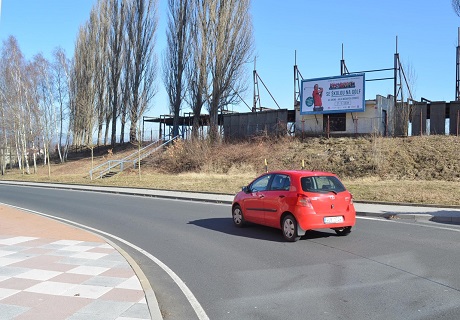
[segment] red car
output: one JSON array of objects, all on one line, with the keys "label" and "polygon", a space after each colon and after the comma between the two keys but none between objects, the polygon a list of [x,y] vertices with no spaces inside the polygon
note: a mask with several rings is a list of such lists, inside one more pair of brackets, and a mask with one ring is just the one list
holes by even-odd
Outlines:
[{"label": "red car", "polygon": [[280,229],[283,231],[284,238],[288,241],[297,241],[308,230],[329,228],[334,230],[340,236],[348,235],[355,224],[356,214],[351,193],[346,189],[337,176],[329,172],[309,171],[274,171],[262,175],[243,188],[234,198],[232,206],[233,223],[240,228],[247,222],[263,225]]}]

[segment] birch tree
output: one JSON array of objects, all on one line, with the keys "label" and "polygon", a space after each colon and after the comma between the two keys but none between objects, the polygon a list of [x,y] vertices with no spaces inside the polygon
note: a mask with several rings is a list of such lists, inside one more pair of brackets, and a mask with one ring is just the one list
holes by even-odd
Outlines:
[{"label": "birch tree", "polygon": [[[67,132],[64,138],[64,130],[65,122],[68,118],[70,99],[70,75],[71,63],[66,56],[65,51],[61,48],[57,48],[53,53],[54,61],[52,67],[54,74],[56,95],[57,103],[59,107],[59,116],[58,123],[56,127],[58,139],[58,152],[61,163],[66,161],[68,149],[70,141],[70,130],[66,130]],[[62,145],[65,148],[62,150]]]},{"label": "birch tree", "polygon": [[10,153],[9,149],[9,137],[11,137],[11,133],[9,129],[8,112],[8,97],[7,99],[8,92],[6,80],[6,64],[3,60],[3,48],[2,51],[2,56],[0,59],[0,122],[0,132],[1,142],[0,146],[1,166],[1,174],[4,175],[5,174],[7,159],[7,154]]},{"label": "birch tree", "polygon": [[6,126],[5,110],[6,106],[5,100],[4,100],[2,95],[0,93],[0,127],[1,125],[0,132],[0,136],[3,140],[1,144],[0,145],[0,167],[1,175],[5,174],[7,160],[8,146],[8,138]]},{"label": "birch tree", "polygon": [[[55,83],[51,63],[40,54],[39,54],[34,57],[31,65],[33,77],[29,77],[34,80],[31,86],[33,91],[32,96],[36,103],[37,125],[35,126],[36,130],[39,128],[43,139],[43,147],[45,155],[45,162],[48,166],[48,175],[51,175],[50,159],[53,141],[58,141],[58,137],[59,117],[55,103],[58,99],[55,99]],[[31,110],[31,109],[28,105],[28,109]]]},{"label": "birch tree", "polygon": [[1,142],[0,146],[1,160],[1,174],[4,175],[5,174],[7,159],[7,155],[9,148],[9,138],[11,134],[8,127],[9,122],[7,117],[8,109],[8,100],[7,96],[8,92],[6,78],[7,71],[6,68],[7,65],[4,56],[5,49],[6,48],[2,47],[0,61],[0,128]]},{"label": "birch tree", "polygon": [[52,105],[52,93],[50,92],[49,73],[49,64],[40,53],[34,57],[32,62],[26,64],[26,70],[27,78],[24,83],[24,101],[25,115],[27,118],[26,127],[30,148],[28,148],[29,157],[32,154],[34,173],[37,173],[37,155],[40,143],[40,136],[42,137],[44,153],[44,164],[49,163],[49,128],[44,126],[50,123],[41,118],[44,114],[45,109],[44,105],[47,102]]},{"label": "birch tree", "polygon": [[10,121],[12,138],[16,152],[19,169],[25,173],[30,174],[29,162],[28,161],[27,116],[25,107],[25,60],[15,37],[10,36],[3,45],[2,55],[4,84],[2,95],[8,108],[8,113],[5,115]]}]

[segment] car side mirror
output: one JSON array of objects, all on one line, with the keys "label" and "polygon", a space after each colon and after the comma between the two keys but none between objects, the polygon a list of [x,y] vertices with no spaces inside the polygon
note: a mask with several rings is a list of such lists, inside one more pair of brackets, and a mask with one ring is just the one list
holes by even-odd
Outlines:
[{"label": "car side mirror", "polygon": [[243,186],[242,189],[242,191],[246,193],[250,193],[249,187],[247,186]]}]

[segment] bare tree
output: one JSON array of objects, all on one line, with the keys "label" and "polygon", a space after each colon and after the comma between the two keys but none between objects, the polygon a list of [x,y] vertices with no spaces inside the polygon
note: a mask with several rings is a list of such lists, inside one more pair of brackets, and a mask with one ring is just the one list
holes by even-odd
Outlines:
[{"label": "bare tree", "polygon": [[[65,120],[67,119],[69,108],[69,95],[70,69],[71,63],[67,58],[65,52],[62,48],[57,48],[53,53],[54,60],[52,66],[55,82],[54,82],[56,97],[56,102],[59,107],[59,116],[56,128],[58,139],[58,152],[61,164],[66,160],[70,135],[67,134],[64,142],[64,130]],[[64,143],[64,150],[61,149]]]},{"label": "bare tree", "polygon": [[71,127],[73,131],[75,145],[86,145],[91,144],[94,125],[95,121],[95,84],[94,80],[95,70],[94,66],[95,62],[94,58],[96,49],[94,40],[95,30],[90,20],[80,29],[76,44],[74,59],[74,64],[71,90],[73,90],[72,96],[73,100],[71,104],[72,122]]},{"label": "bare tree", "polygon": [[154,53],[155,37],[157,26],[157,0],[99,0],[91,12],[89,21],[81,27],[76,43],[72,75],[69,82],[69,102],[70,108],[69,117],[70,127],[74,136],[74,144],[89,144],[95,123],[97,123],[98,145],[102,139],[102,132],[105,124],[104,144],[107,143],[109,131],[111,128],[111,146],[117,144],[117,124],[121,116],[121,143],[128,118],[131,122],[130,133],[130,141],[135,141],[137,137],[137,125],[142,114],[148,109],[150,101],[156,93],[155,80],[157,69],[157,60]]},{"label": "bare tree", "polygon": [[108,0],[109,16],[108,53],[107,59],[108,67],[109,100],[111,108],[112,119],[111,124],[112,129],[111,136],[111,145],[115,146],[116,142],[117,124],[117,120],[119,115],[121,96],[120,84],[123,65],[123,44],[124,38],[123,34],[125,26],[125,6],[124,1],[116,0]]},{"label": "bare tree", "polygon": [[149,107],[149,103],[156,93],[155,79],[157,72],[157,59],[154,52],[155,40],[158,19],[157,17],[158,5],[156,0],[133,0],[128,2],[129,4],[127,18],[127,33],[129,42],[128,46],[132,56],[128,77],[129,81],[129,88],[132,94],[129,104],[129,115],[131,124],[130,129],[130,142],[137,141],[137,124],[142,115]]},{"label": "bare tree", "polygon": [[4,104],[8,107],[4,115],[10,124],[11,140],[13,141],[16,152],[19,168],[28,173],[30,173],[28,158],[28,141],[27,124],[28,118],[25,107],[25,78],[26,80],[25,69],[26,63],[17,41],[14,37],[10,36],[5,42],[2,49],[2,73],[3,80],[2,93]]},{"label": "bare tree", "polygon": [[[130,78],[132,70],[131,71],[132,57],[132,52],[129,48],[129,41],[127,38],[124,42],[124,46],[125,46],[124,50],[125,54],[124,59],[123,75],[122,73],[123,80],[121,83],[122,100],[121,107],[121,128],[120,130],[121,138],[120,142],[123,143],[125,142],[124,138],[126,125],[128,121],[128,110],[130,109],[131,97]],[[125,37],[129,37],[128,36],[125,32]]]},{"label": "bare tree", "polygon": [[453,9],[458,16],[460,17],[460,0],[452,0],[452,5]]},{"label": "bare tree", "polygon": [[[54,81],[51,69],[51,65],[49,61],[44,58],[40,53],[34,57],[32,62],[29,66],[30,71],[28,72],[31,83],[28,90],[31,98],[27,98],[26,105],[29,117],[29,123],[32,124],[32,109],[36,104],[37,116],[37,123],[35,126],[35,130],[39,128],[42,136],[43,136],[43,144],[45,159],[45,161],[48,165],[48,173],[50,176],[50,156],[52,148],[52,142],[57,138],[56,131],[59,121],[55,106],[55,97],[53,85]],[[32,148],[33,152],[34,168],[36,167],[35,152],[35,144],[33,139],[32,141]],[[31,125],[29,131],[32,139],[33,137],[33,130]]]},{"label": "bare tree", "polygon": [[[5,174],[7,160],[8,146],[8,137],[6,125],[7,120],[5,117],[6,101],[4,97],[2,88],[4,87],[1,75],[0,77],[0,137],[2,138],[2,142],[0,145],[0,167],[1,175]],[[0,75],[3,73],[0,68]]]},{"label": "bare tree", "polygon": [[[97,116],[97,145],[102,144],[102,138],[104,123],[108,128],[107,113],[112,114],[108,107],[108,101],[107,94],[108,96],[107,80],[108,70],[107,66],[108,46],[109,19],[108,12],[108,0],[103,1],[99,1],[96,6],[92,9],[91,13],[94,17],[92,20],[95,25],[94,28],[96,31],[94,38],[96,51],[94,53],[95,81],[96,101],[95,105]],[[104,139],[104,144],[106,143],[106,139]]]},{"label": "bare tree", "polygon": [[239,101],[239,93],[245,90],[244,71],[244,64],[249,61],[253,50],[253,37],[252,20],[249,12],[250,6],[250,0],[202,0],[205,1],[210,1],[208,17],[209,17],[210,38],[208,40],[208,53],[211,78],[210,98],[208,108],[210,116],[210,137],[211,141],[215,141],[218,136],[218,113],[221,108]]},{"label": "bare tree", "polygon": [[2,97],[2,95],[0,95],[0,118],[1,130],[0,134],[3,140],[1,145],[0,146],[0,167],[1,175],[4,175],[6,170],[7,159],[8,149],[8,137],[6,128],[6,124],[5,111],[6,105],[5,101]]},{"label": "bare tree", "polygon": [[40,146],[42,140],[45,153],[49,155],[49,146],[55,132],[58,117],[54,105],[55,100],[54,87],[54,78],[51,72],[50,63],[41,55],[35,56],[32,62],[28,63],[24,58],[18,45],[17,40],[11,36],[4,44],[2,51],[2,64],[0,76],[0,100],[2,107],[1,111],[4,141],[15,145],[19,168],[30,174],[29,161],[33,159],[34,172],[37,172],[37,156]]},{"label": "bare tree", "polygon": [[208,25],[209,18],[208,16],[210,12],[209,7],[210,1],[194,0],[192,2],[194,11],[190,14],[191,34],[191,58],[186,69],[188,85],[188,102],[192,109],[193,113],[192,138],[198,138],[201,112],[204,105],[208,100],[208,90],[209,86],[208,81],[208,43],[210,38],[210,29]]},{"label": "bare tree", "polygon": [[0,116],[1,142],[0,149],[2,158],[1,161],[1,171],[2,175],[5,173],[7,160],[7,154],[11,154],[11,138],[13,137],[13,133],[11,129],[11,121],[9,121],[9,115],[11,99],[10,94],[8,78],[8,71],[7,46],[6,41],[2,47],[0,59]]},{"label": "bare tree", "polygon": [[173,115],[173,138],[179,134],[179,118],[181,109],[181,105],[186,92],[185,78],[185,71],[190,55],[189,51],[190,45],[190,32],[191,22],[189,17],[192,17],[191,6],[191,0],[168,0],[168,8],[169,12],[168,19],[168,25],[166,33],[167,43],[167,48],[165,52],[163,63],[163,78],[169,99],[170,111]]}]

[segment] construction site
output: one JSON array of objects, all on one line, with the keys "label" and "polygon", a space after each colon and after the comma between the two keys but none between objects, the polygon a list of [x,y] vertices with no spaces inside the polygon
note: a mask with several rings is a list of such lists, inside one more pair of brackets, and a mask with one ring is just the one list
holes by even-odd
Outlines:
[{"label": "construction site", "polygon": [[[302,137],[316,137],[377,135],[392,137],[402,137],[416,135],[458,135],[460,119],[460,38],[456,48],[456,88],[454,101],[432,101],[423,97],[418,101],[414,100],[398,51],[398,41],[397,36],[392,66],[368,70],[349,70],[344,57],[342,44],[342,56],[339,75],[331,77],[312,79],[304,79],[298,67],[296,54],[293,67],[293,102],[291,108],[281,108],[253,65],[253,97],[251,106],[242,99],[249,112],[234,112],[227,109],[221,109],[218,118],[218,124],[222,138],[226,141],[240,140],[261,135],[275,136],[286,135]],[[362,75],[365,83],[376,81],[391,81],[393,90],[376,95],[374,99],[364,100],[364,83],[361,98],[363,102],[360,109],[352,110],[338,107],[314,112],[302,112],[301,106],[306,100],[302,101],[302,83],[315,80],[331,83],[345,81],[349,76]],[[172,138],[173,115],[168,114],[157,117],[143,116],[143,128],[147,122],[158,126],[158,138],[166,142]],[[179,117],[180,129],[180,138],[187,139],[191,136],[193,114],[189,112]],[[265,90],[278,108],[273,109],[262,107],[260,90]],[[200,117],[200,136],[206,136],[209,125],[209,115],[203,113]],[[144,130],[144,140],[153,140],[153,134],[148,135]],[[331,84],[330,88],[333,96],[339,88]],[[342,105],[346,102],[331,100],[337,105]]]},{"label": "construction site", "polygon": [[[393,65],[378,69],[366,70],[350,70],[347,66],[342,47],[342,57],[340,61],[340,73],[336,76],[312,79],[304,79],[298,66],[296,54],[294,59],[292,79],[293,87],[292,108],[281,108],[254,66],[253,75],[253,93],[252,106],[242,100],[249,112],[236,112],[223,108],[218,115],[218,125],[222,140],[228,142],[247,140],[257,136],[278,137],[289,136],[302,138],[311,137],[356,137],[369,135],[383,137],[401,137],[431,135],[449,135],[458,136],[460,129],[460,30],[459,39],[456,49],[455,101],[434,101],[424,98],[417,101],[412,97],[411,89],[400,59],[397,37],[393,59]],[[173,136],[173,115],[168,114],[157,117],[143,116],[142,123],[142,144],[137,151],[123,159],[114,159],[92,169],[89,173],[89,179],[101,178],[129,168],[135,168],[137,163],[179,138],[186,140],[192,138],[193,113],[188,112],[179,117],[179,135]],[[372,81],[386,81],[392,83],[393,91],[375,95],[374,99],[365,99],[365,83]],[[318,83],[325,87],[323,101],[327,100],[322,107],[313,106],[314,86]],[[205,138],[209,130],[210,118],[208,114],[201,114],[199,118],[199,136]],[[1,150],[4,163],[1,168],[14,167],[17,158],[11,150]],[[262,107],[261,96],[262,89],[266,91],[278,108]],[[155,133],[144,130],[146,122],[158,127]],[[86,147],[73,152],[82,155],[91,151]],[[104,149],[111,150],[109,146],[100,146]],[[351,101],[357,101],[353,107]]]}]

